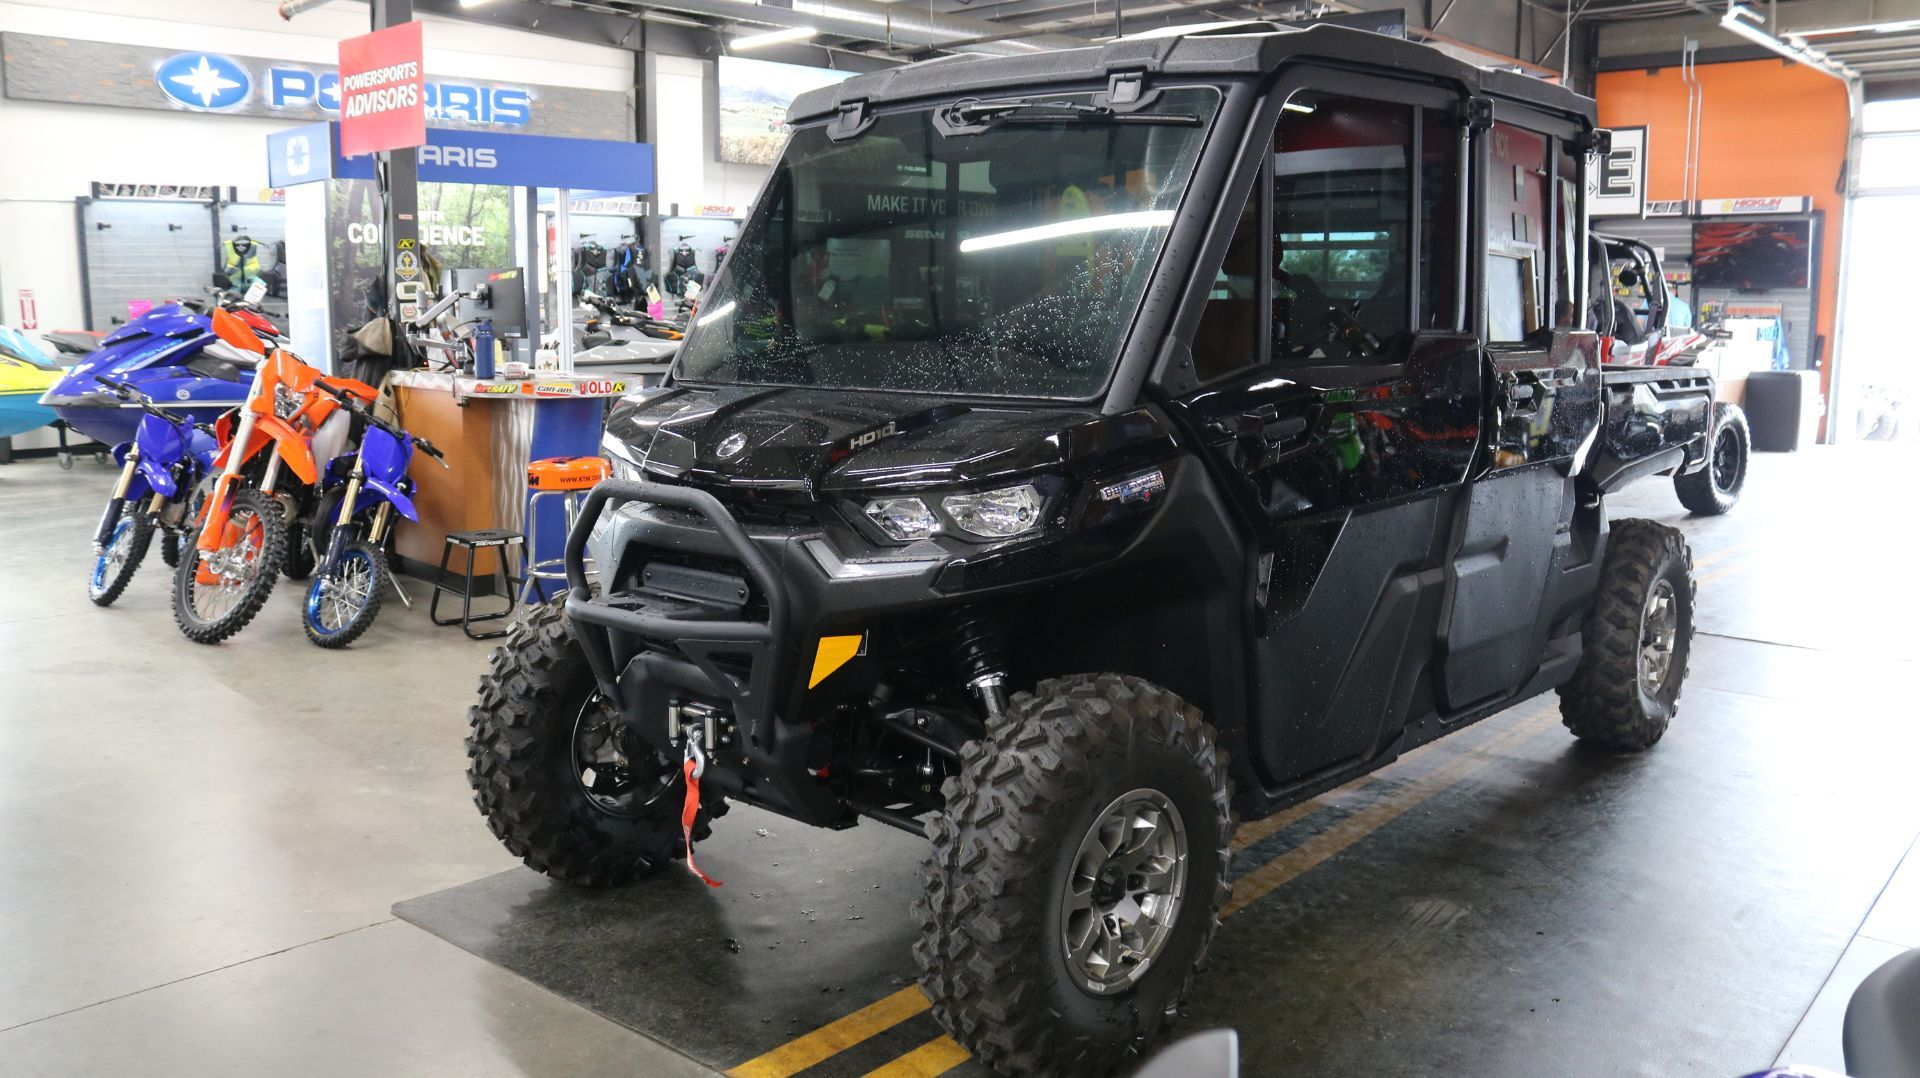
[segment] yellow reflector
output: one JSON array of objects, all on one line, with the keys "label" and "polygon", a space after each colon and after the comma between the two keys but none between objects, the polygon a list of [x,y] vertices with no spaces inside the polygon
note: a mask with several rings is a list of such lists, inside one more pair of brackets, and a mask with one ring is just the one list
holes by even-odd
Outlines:
[{"label": "yellow reflector", "polygon": [[809,689],[813,688],[831,674],[849,661],[858,653],[863,639],[863,635],[824,637],[820,639],[809,682]]}]

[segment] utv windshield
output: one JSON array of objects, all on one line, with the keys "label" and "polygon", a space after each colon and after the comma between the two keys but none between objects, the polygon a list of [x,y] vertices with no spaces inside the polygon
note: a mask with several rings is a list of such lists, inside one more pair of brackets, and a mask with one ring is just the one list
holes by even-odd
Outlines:
[{"label": "utv windshield", "polygon": [[715,287],[706,293],[679,360],[678,378],[695,382],[767,384],[999,396],[1086,398],[1103,388],[1141,298],[1218,102],[1215,90],[1173,89],[1137,113],[1116,113],[1095,104],[1092,93],[971,101],[879,116],[860,136],[834,143],[822,124],[797,129]]}]

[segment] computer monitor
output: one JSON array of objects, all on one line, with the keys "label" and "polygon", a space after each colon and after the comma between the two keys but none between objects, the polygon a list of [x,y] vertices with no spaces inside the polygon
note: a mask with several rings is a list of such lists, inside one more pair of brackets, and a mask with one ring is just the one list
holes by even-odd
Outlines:
[{"label": "computer monitor", "polygon": [[481,284],[488,286],[484,299],[461,299],[456,306],[457,321],[464,323],[482,318],[491,319],[495,338],[523,338],[527,336],[527,315],[526,286],[522,268],[502,269],[476,268],[458,268],[453,270],[453,287],[460,292]]}]

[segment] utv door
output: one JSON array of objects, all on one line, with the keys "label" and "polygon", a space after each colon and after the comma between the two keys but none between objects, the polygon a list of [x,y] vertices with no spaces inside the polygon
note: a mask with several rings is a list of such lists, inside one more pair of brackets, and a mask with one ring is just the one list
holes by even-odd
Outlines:
[{"label": "utv door", "polygon": [[1450,93],[1383,79],[1326,72],[1285,76],[1271,103],[1270,138],[1247,167],[1258,171],[1191,339],[1193,377],[1201,384],[1171,404],[1206,445],[1212,468],[1252,522],[1258,550],[1252,614],[1254,695],[1248,745],[1271,793],[1364,765],[1396,737],[1436,638],[1455,508],[1482,440],[1483,357],[1464,321],[1462,147],[1459,103]]},{"label": "utv door", "polygon": [[1572,150],[1573,127],[1518,109],[1497,108],[1494,123],[1476,150],[1488,181],[1479,185],[1484,244],[1480,312],[1488,345],[1487,378],[1493,405],[1492,452],[1471,487],[1448,566],[1447,608],[1439,683],[1440,713],[1458,712],[1516,692],[1539,668],[1559,585],[1554,566],[1568,564],[1574,497],[1573,474],[1592,445],[1599,419],[1598,337],[1578,324],[1585,259],[1581,171]]}]

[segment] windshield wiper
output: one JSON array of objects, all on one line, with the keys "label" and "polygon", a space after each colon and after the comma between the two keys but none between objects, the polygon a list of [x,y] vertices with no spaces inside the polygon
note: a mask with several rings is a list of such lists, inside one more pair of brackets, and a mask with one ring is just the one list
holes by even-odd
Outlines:
[{"label": "windshield wiper", "polygon": [[1112,108],[1072,102],[1016,100],[984,101],[969,99],[954,104],[937,114],[943,134],[973,134],[1005,123],[1051,123],[1074,122],[1144,124],[1191,126],[1200,124],[1200,117],[1188,114],[1116,111]]}]

